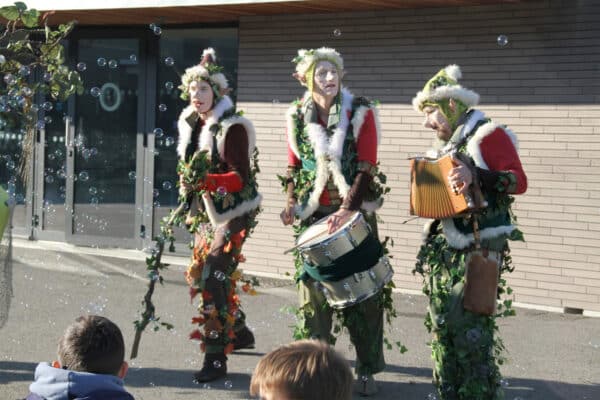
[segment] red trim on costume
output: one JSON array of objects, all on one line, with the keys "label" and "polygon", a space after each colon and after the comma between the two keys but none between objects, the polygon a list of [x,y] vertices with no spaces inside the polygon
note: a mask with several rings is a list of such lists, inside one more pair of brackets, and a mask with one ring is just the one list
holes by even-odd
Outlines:
[{"label": "red trim on costume", "polygon": [[227,173],[219,174],[206,174],[202,187],[207,190],[213,192],[217,191],[221,186],[225,189],[227,193],[235,193],[241,191],[243,187],[243,182],[241,178],[237,172],[233,171]]},{"label": "red trim on costume", "polygon": [[363,124],[360,130],[360,134],[357,143],[357,157],[358,161],[365,161],[375,165],[377,164],[377,129],[373,110],[368,110],[365,116]]},{"label": "red trim on costume", "polygon": [[512,173],[516,178],[516,188],[514,194],[521,194],[525,192],[527,188],[527,178],[524,171],[516,149],[510,138],[503,129],[498,128],[490,134],[484,137],[480,144],[481,154],[490,171],[507,171]]}]

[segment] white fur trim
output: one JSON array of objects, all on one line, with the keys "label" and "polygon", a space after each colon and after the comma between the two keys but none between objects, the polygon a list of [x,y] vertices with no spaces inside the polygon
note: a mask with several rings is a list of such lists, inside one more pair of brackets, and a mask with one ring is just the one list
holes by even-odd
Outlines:
[{"label": "white fur trim", "polygon": [[[444,234],[449,245],[456,249],[462,249],[467,247],[474,243],[474,237],[472,233],[465,235],[460,232],[455,226],[452,217],[441,221],[442,222]],[[515,229],[515,225],[509,225],[507,226],[502,226],[486,228],[480,231],[480,239],[483,240],[497,237],[504,234],[508,235]]]},{"label": "white fur trim", "polygon": [[[235,105],[228,96],[223,96],[217,104],[213,108],[200,133],[200,137],[198,143],[198,149],[202,150],[206,150],[210,153],[212,150],[212,132],[210,131],[210,127],[218,122],[223,113]],[[195,110],[194,106],[190,105],[183,110],[178,119],[179,140],[177,150],[178,155],[182,160],[185,156],[186,147],[191,143],[192,127],[188,124],[186,120]]]},{"label": "white fur trim", "polygon": [[462,74],[461,70],[459,66],[455,64],[451,64],[453,65],[449,65],[444,69],[446,74],[452,79],[455,81],[457,81],[462,78]]},{"label": "white fur trim", "polygon": [[323,155],[316,158],[316,175],[315,182],[313,186],[313,190],[309,197],[306,206],[303,208],[300,204],[296,205],[295,210],[296,215],[302,220],[306,219],[315,212],[319,205],[319,199],[329,177],[328,167],[326,157]]},{"label": "white fur trim", "polygon": [[210,54],[212,59],[212,61],[215,65],[217,62],[217,58],[215,50],[211,47],[210,47],[203,50],[201,57],[203,59],[205,56]]},{"label": "white fur trim", "polygon": [[179,136],[178,137],[177,153],[182,160],[185,156],[185,152],[188,145],[191,142],[192,128],[187,122],[186,119],[195,112],[195,106],[189,105],[180,113],[177,124]]},{"label": "white fur trim", "polygon": [[252,157],[255,148],[256,138],[255,128],[254,127],[250,120],[242,116],[235,115],[222,121],[222,130],[223,134],[218,137],[217,142],[217,146],[219,154],[223,160],[225,157],[225,147],[226,137],[228,133],[230,128],[234,125],[239,124],[245,128],[248,140],[248,156]]},{"label": "white fur trim", "polygon": [[482,155],[480,145],[484,138],[492,133],[497,129],[502,129],[511,140],[517,152],[518,152],[518,140],[514,132],[507,128],[496,124],[492,122],[488,122],[477,129],[477,131],[467,143],[467,151],[478,167],[488,170],[489,169]]},{"label": "white fur trim", "polygon": [[262,196],[260,193],[253,199],[242,202],[236,207],[221,214],[216,211],[212,198],[207,192],[202,195],[206,211],[211,223],[215,227],[221,225],[233,219],[258,208],[262,200]]},{"label": "white fur trim", "polygon": [[341,73],[344,67],[342,58],[340,54],[333,48],[322,47],[315,50],[313,50],[313,54],[306,54],[309,52],[305,49],[298,50],[298,55],[301,59],[296,66],[296,70],[299,74],[304,75],[313,64],[317,62],[325,60],[334,62]]},{"label": "white fur trim", "polygon": [[419,91],[412,101],[413,108],[418,112],[422,112],[421,105],[426,101],[430,101],[435,102],[442,99],[447,99],[451,98],[462,102],[469,107],[472,107],[477,105],[479,101],[479,95],[473,91],[465,88],[460,85],[454,85],[450,86],[441,86],[431,91],[423,92],[425,91]]}]

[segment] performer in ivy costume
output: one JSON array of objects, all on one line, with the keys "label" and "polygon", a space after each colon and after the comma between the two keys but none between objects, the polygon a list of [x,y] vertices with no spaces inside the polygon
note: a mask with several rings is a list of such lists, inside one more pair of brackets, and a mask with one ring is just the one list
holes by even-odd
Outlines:
[{"label": "performer in ivy costume", "polygon": [[179,140],[177,151],[181,160],[179,165],[181,198],[192,206],[186,222],[194,234],[194,246],[191,264],[186,273],[186,278],[191,287],[191,296],[201,295],[199,308],[200,316],[191,320],[202,328],[194,331],[189,337],[202,341],[201,349],[206,352],[203,368],[194,375],[198,382],[208,382],[226,375],[226,355],[236,349],[254,347],[254,336],[245,324],[245,316],[241,311],[236,285],[242,275],[237,269],[238,263],[243,260],[240,248],[254,226],[261,200],[255,177],[258,168],[256,164],[255,131],[252,123],[236,110],[232,101],[226,94],[229,89],[227,80],[216,63],[216,57],[213,49],[206,49],[203,54],[201,63],[186,70],[182,78],[182,98],[190,100],[190,105],[183,110],[178,120]]},{"label": "performer in ivy costume", "polygon": [[[429,297],[429,311],[424,324],[433,335],[431,343],[434,362],[434,379],[440,399],[503,399],[498,364],[502,363],[502,341],[497,335],[496,317],[513,315],[510,299],[500,303],[494,316],[479,315],[463,309],[465,268],[474,249],[473,218],[477,218],[484,257],[497,262],[499,274],[512,270],[508,240],[523,240],[522,233],[514,226],[515,220],[510,208],[514,198],[510,195],[525,193],[528,182],[518,154],[518,143],[515,134],[506,127],[493,122],[480,111],[472,108],[478,104],[479,96],[474,92],[460,85],[461,72],[458,66],[450,65],[437,73],[413,99],[414,109],[425,115],[424,126],[436,131],[437,143],[429,155],[436,158],[454,151],[466,154],[472,165],[468,165],[455,158],[456,166],[449,172],[449,184],[464,193],[474,182],[478,182],[487,203],[482,212],[468,216],[431,221],[426,225],[424,242],[418,254],[416,269],[424,278],[424,291]],[[501,277],[497,295],[510,291]]]},{"label": "performer in ivy costume", "polygon": [[[288,177],[281,179],[288,196],[286,206],[280,215],[285,226],[296,222],[295,231],[297,236],[317,220],[328,216],[327,223],[330,233],[341,227],[354,211],[361,210],[377,239],[377,226],[374,212],[381,206],[384,189],[378,180],[377,163],[377,149],[380,133],[377,111],[373,103],[362,97],[357,97],[341,86],[343,72],[343,59],[334,49],[320,48],[315,50],[300,50],[294,61],[296,65],[295,77],[308,89],[302,98],[294,102],[287,112],[288,162]],[[364,395],[374,394],[377,390],[373,375],[383,370],[385,366],[383,354],[383,321],[384,303],[391,304],[390,287],[384,287],[379,293],[362,302],[335,312],[339,320],[348,330],[357,354],[356,370],[358,375],[355,389]],[[316,337],[333,344],[332,325],[333,309],[328,305],[322,292],[315,287],[313,278],[306,271],[307,266],[297,254],[296,263],[300,306],[299,311],[299,324],[295,333],[296,339]]]}]

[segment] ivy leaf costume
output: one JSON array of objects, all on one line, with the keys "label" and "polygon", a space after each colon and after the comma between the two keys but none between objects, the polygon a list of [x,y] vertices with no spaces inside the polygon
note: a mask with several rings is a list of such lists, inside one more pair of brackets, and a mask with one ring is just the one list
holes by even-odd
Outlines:
[{"label": "ivy leaf costume", "polygon": [[[458,66],[448,66],[431,79],[412,101],[415,109],[421,112],[425,106],[437,107],[448,120],[455,132],[447,142],[441,142],[429,155],[437,157],[455,151],[463,153],[471,160],[487,204],[483,211],[472,216],[468,215],[431,221],[425,227],[425,239],[418,253],[415,271],[424,276],[423,292],[430,298],[425,324],[433,336],[431,345],[434,362],[434,380],[440,398],[446,400],[468,400],[476,399],[495,400],[504,398],[500,382],[501,377],[498,365],[503,363],[502,353],[504,346],[497,333],[496,317],[514,315],[510,299],[499,304],[494,315],[479,315],[464,309],[463,302],[466,267],[475,245],[472,217],[477,219],[484,256],[496,262],[499,276],[498,295],[511,292],[501,274],[513,270],[508,240],[523,240],[522,233],[515,227],[515,218],[510,209],[514,199],[511,195],[524,193],[527,187],[527,179],[519,159],[517,138],[508,128],[492,123],[482,112],[472,108],[478,101],[479,95],[457,84],[461,74]],[[454,101],[453,107],[449,107],[449,98]]]},{"label": "ivy leaf costume", "polygon": [[[190,288],[191,299],[198,298],[200,315],[191,321],[199,327],[190,333],[190,339],[201,340],[201,350],[206,352],[203,369],[194,376],[201,383],[225,376],[227,355],[235,349],[254,346],[254,334],[245,326],[245,316],[241,309],[237,286],[242,274],[237,269],[238,263],[245,261],[240,249],[255,227],[262,197],[258,192],[258,185],[256,180],[258,151],[255,146],[256,136],[252,123],[236,110],[230,98],[223,94],[227,88],[227,82],[214,62],[214,51],[208,50],[208,63],[203,62],[199,65],[188,69],[182,79],[185,95],[191,81],[206,80],[213,88],[215,104],[203,120],[192,104],[183,110],[178,120],[179,140],[177,150],[180,160],[178,170],[187,186],[180,186],[181,201],[190,203],[190,211],[186,221],[190,231],[194,235],[192,259],[185,275]],[[241,289],[254,292],[246,281]]]},{"label": "ivy leaf costume", "polygon": [[[378,240],[375,210],[381,206],[386,189],[380,179],[383,175],[377,171],[377,145],[381,139],[377,111],[373,103],[362,97],[356,97],[343,88],[331,108],[328,121],[320,121],[310,92],[306,92],[303,98],[293,103],[287,113],[288,153],[288,178],[281,177],[284,189],[297,200],[295,212],[298,219],[294,229],[297,236],[316,221],[333,213],[341,207],[354,211],[360,210],[371,227],[379,248],[383,251]],[[390,305],[391,286],[387,286],[374,296],[358,304],[339,310],[332,309],[327,303],[323,293],[316,288],[314,278],[307,273],[307,267],[297,252],[296,261],[300,306],[298,314],[299,322],[294,335],[296,339],[316,337],[333,343],[342,326],[347,328],[357,353],[356,371],[359,376],[371,375],[383,370],[385,366],[383,354],[383,316],[385,305]],[[334,312],[341,325],[333,322]],[[351,269],[354,265],[345,265],[344,268]]]}]

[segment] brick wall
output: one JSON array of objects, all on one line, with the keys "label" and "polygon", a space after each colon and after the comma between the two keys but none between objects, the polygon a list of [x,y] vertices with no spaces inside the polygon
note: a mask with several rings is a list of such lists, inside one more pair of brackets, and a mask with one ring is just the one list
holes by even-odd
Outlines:
[{"label": "brick wall", "polygon": [[[508,278],[518,302],[559,308],[570,307],[600,312],[600,175],[595,171],[600,165],[600,4],[592,1],[536,1],[510,5],[427,9],[358,13],[242,18],[239,30],[238,102],[256,125],[261,156],[260,186],[265,199],[259,227],[247,245],[248,269],[277,274],[292,273],[292,258],[281,253],[292,245],[291,228],[281,226],[278,215],[285,203],[275,174],[284,172],[286,164],[284,114],[287,104],[302,93],[302,88],[292,79],[293,66],[290,62],[298,49],[325,46],[335,47],[344,55],[347,73],[344,83],[356,94],[381,100],[380,112],[383,134],[379,157],[392,189],[380,214],[384,221],[380,233],[394,238],[393,258],[396,286],[406,290],[421,290],[420,278],[411,274],[420,238],[422,221],[408,221],[408,156],[424,152],[431,145],[432,133],[421,127],[422,119],[410,106],[411,98],[436,71],[450,63],[460,64],[463,72],[462,84],[479,92],[482,99],[479,108],[498,122],[509,125],[519,136],[522,160],[529,179],[529,190],[518,198],[514,209],[527,242],[512,244],[515,270]],[[509,42],[504,47],[497,44],[498,35],[505,35]]]}]

